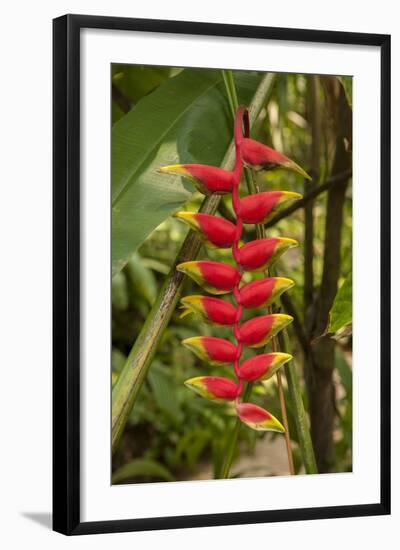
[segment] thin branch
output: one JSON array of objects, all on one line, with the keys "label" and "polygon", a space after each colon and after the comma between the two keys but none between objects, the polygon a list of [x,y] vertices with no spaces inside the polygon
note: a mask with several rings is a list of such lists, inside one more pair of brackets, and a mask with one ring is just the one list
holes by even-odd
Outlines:
[{"label": "thin branch", "polygon": [[329,190],[334,184],[342,183],[347,180],[352,176],[352,170],[349,169],[337,175],[327,178],[325,182],[319,185],[300,199],[288,207],[284,209],[277,214],[265,224],[266,229],[273,226],[283,219],[305,206],[309,201],[314,199],[323,192]]},{"label": "thin branch", "polygon": [[309,352],[310,346],[307,338],[297,310],[289,294],[284,292],[280,297],[281,302],[285,311],[293,317],[293,321],[292,325],[300,345],[305,355]]},{"label": "thin branch", "polygon": [[[311,156],[310,171],[313,181],[304,183],[304,188],[305,192],[314,189],[319,179],[320,163],[321,121],[321,107],[319,99],[319,77],[311,74],[308,78],[308,92],[309,118],[311,129]],[[314,200],[310,200],[305,206],[304,211],[304,289],[303,293],[305,326],[308,333],[310,325],[308,321],[309,312],[313,303],[314,287]],[[307,185],[311,186],[307,190]]]}]

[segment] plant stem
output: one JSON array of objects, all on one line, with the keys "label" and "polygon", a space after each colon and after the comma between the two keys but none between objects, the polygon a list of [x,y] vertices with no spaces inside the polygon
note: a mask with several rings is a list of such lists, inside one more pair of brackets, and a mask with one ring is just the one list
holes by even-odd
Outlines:
[{"label": "plant stem", "polygon": [[[303,463],[307,474],[314,474],[318,473],[313,447],[306,414],[303,403],[300,383],[295,366],[292,362],[284,366],[289,392],[291,400],[296,412],[294,416],[299,440],[299,446],[301,451]],[[278,338],[280,345],[281,352],[290,352],[290,348],[287,333],[282,331],[278,334]]]},{"label": "plant stem", "polygon": [[278,393],[282,415],[282,419],[285,430],[284,434],[287,453],[288,462],[290,475],[295,475],[295,471],[293,458],[293,454],[291,444],[291,440],[290,436],[288,419],[284,392],[281,372],[277,371],[276,375],[277,381]]},{"label": "plant stem", "polygon": [[[223,465],[219,476],[217,477],[220,479],[225,479],[229,478],[230,470],[233,460],[237,443],[239,433],[242,423],[239,418],[237,418],[233,428],[228,439],[228,444],[225,450],[225,461]],[[252,390],[253,383],[248,383],[243,393],[243,402],[247,402],[250,397]]]},{"label": "plant stem", "polygon": [[[174,269],[177,263],[194,259],[198,253],[201,245],[200,239],[191,231],[186,238],[151,310],[129,354],[126,362],[112,392],[112,450],[115,451],[126,424],[129,415],[133,407],[157,349],[160,338],[170,319],[177,303],[185,276]],[[275,74],[270,73],[264,76],[255,92],[249,108],[250,121],[253,122],[258,116],[262,108],[269,97],[275,80]],[[214,194],[204,199],[200,211],[211,214],[216,211],[220,198]],[[234,147],[232,142],[221,165],[225,169],[232,169],[234,162]]]},{"label": "plant stem", "polygon": [[228,101],[230,107],[231,113],[233,120],[235,117],[235,115],[238,104],[236,93],[236,89],[234,93],[233,92],[231,86],[232,81],[230,77],[232,71],[228,70],[222,70],[222,75],[227,93]]}]

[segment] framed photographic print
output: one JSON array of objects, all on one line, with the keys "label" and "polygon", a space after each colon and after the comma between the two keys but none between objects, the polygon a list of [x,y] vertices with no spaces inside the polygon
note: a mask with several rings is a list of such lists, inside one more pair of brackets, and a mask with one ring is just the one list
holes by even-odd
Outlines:
[{"label": "framed photographic print", "polygon": [[73,15],[54,19],[54,529],[67,535],[390,514],[390,36],[383,35]]}]

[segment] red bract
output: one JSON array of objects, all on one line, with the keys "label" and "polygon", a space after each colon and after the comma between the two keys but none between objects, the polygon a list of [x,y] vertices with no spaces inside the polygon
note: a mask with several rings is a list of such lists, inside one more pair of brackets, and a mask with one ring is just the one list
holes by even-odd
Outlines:
[{"label": "red bract", "polygon": [[183,310],[182,317],[192,312],[199,314],[203,319],[204,321],[226,326],[230,326],[235,323],[236,315],[236,308],[231,304],[222,299],[197,295],[184,297],[181,301]]},{"label": "red bract", "polygon": [[234,127],[235,161],[234,169],[230,172],[215,167],[196,164],[173,165],[160,168],[162,172],[180,174],[192,180],[202,193],[232,193],[232,206],[236,216],[236,224],[210,214],[187,212],[178,212],[175,216],[200,233],[202,240],[209,246],[220,248],[232,248],[232,256],[237,268],[221,262],[209,261],[191,261],[180,263],[176,269],[186,274],[207,291],[213,294],[232,292],[236,303],[236,307],[225,300],[203,296],[187,296],[182,299],[183,315],[193,312],[200,315],[204,321],[224,326],[232,326],[237,345],[220,338],[199,336],[186,339],[183,343],[201,359],[218,366],[232,366],[238,383],[223,377],[213,376],[199,376],[186,381],[186,385],[204,397],[216,401],[235,401],[236,411],[241,421],[256,430],[284,431],[282,424],[267,411],[251,403],[240,402],[245,382],[269,379],[282,365],[292,358],[289,354],[277,352],[261,354],[240,363],[243,347],[257,348],[263,346],[285,326],[292,321],[292,317],[282,314],[261,315],[241,324],[243,308],[267,307],[285,291],[293,285],[293,280],[279,277],[266,277],[240,286],[243,271],[265,270],[287,249],[298,244],[294,239],[274,237],[259,239],[239,247],[244,223],[256,224],[263,223],[287,202],[300,198],[300,194],[286,191],[271,191],[240,198],[239,189],[243,168],[243,161],[258,168],[269,169],[280,167],[298,172],[304,177],[309,177],[298,165],[280,153],[249,138],[249,115],[246,108],[240,107],[236,114]]},{"label": "red bract", "polygon": [[247,321],[240,326],[239,331],[240,342],[249,347],[256,348],[264,346],[269,340],[292,321],[294,317],[284,314],[270,314],[256,317]]},{"label": "red bract", "polygon": [[237,397],[239,386],[231,380],[223,377],[215,376],[200,376],[185,381],[185,385],[203,397],[215,401],[229,401],[233,400]]},{"label": "red bract", "polygon": [[298,245],[296,240],[287,238],[273,237],[260,239],[247,243],[239,249],[238,260],[243,269],[249,271],[264,270],[280,257],[287,249]]},{"label": "red bract", "polygon": [[236,408],[239,419],[253,429],[260,431],[276,431],[281,433],[285,432],[285,430],[281,423],[272,415],[264,409],[252,403],[239,403]]},{"label": "red bract", "polygon": [[261,143],[252,139],[244,138],[241,144],[241,153],[243,161],[247,164],[259,169],[270,170],[279,167],[288,169],[297,173],[303,177],[310,180],[311,178],[302,168],[293,161],[284,155]]},{"label": "red bract", "polygon": [[280,209],[289,202],[300,199],[301,195],[298,193],[283,191],[272,191],[270,192],[262,192],[242,198],[239,203],[239,211],[242,222],[248,224],[254,224],[265,223],[271,215],[275,214]]},{"label": "red bract", "polygon": [[272,303],[284,292],[293,286],[294,282],[290,279],[279,277],[271,277],[253,281],[240,288],[240,302],[243,307],[250,308],[266,307]]},{"label": "red bract", "polygon": [[258,355],[246,360],[240,365],[239,372],[239,377],[244,380],[251,382],[258,380],[266,380],[270,378],[275,374],[277,370],[293,357],[289,354],[276,352],[274,353],[270,353]]},{"label": "red bract", "polygon": [[189,212],[179,212],[174,215],[176,217],[189,225],[193,229],[199,232],[202,238],[205,243],[214,247],[225,248],[231,247],[235,238],[236,226],[227,220],[217,216],[199,213]]},{"label": "red bract", "polygon": [[195,353],[199,358],[208,362],[212,365],[219,366],[225,366],[234,363],[236,356],[237,349],[235,345],[228,341],[220,338],[212,337],[199,336],[186,339],[182,342],[185,346]]},{"label": "red bract", "polygon": [[181,271],[189,276],[204,289],[213,294],[223,294],[232,291],[235,286],[240,280],[240,274],[236,269],[229,265],[221,262],[207,261],[189,261],[177,265],[177,270]]},{"label": "red bract", "polygon": [[234,178],[233,173],[217,167],[198,164],[179,164],[161,167],[160,172],[167,173],[179,174],[191,180],[199,191],[204,194],[208,194],[212,193],[221,194],[229,193],[232,191]]}]

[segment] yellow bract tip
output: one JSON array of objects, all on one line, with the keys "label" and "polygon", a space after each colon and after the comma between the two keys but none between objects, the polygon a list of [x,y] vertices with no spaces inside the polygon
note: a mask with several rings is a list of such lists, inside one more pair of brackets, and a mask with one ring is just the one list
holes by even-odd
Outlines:
[{"label": "yellow bract tip", "polygon": [[285,432],[285,428],[284,427],[278,419],[272,416],[273,417],[266,422],[268,429],[268,430],[273,431],[280,432],[278,433],[283,433]]},{"label": "yellow bract tip", "polygon": [[197,336],[193,337],[190,337],[183,340],[182,339],[182,344],[185,345],[194,345],[199,343],[203,337],[201,336]]},{"label": "yellow bract tip", "polygon": [[187,169],[182,165],[178,164],[174,165],[172,165],[164,166],[159,168],[159,171],[163,173],[171,173],[175,174],[176,173],[180,174],[187,175],[188,173]]},{"label": "yellow bract tip", "polygon": [[292,355],[287,353],[281,352],[277,352],[275,353],[276,357],[276,361],[278,361],[283,364],[291,360],[293,357]]},{"label": "yellow bract tip", "polygon": [[201,295],[192,295],[184,297],[180,300],[183,305],[192,304],[197,304],[201,302],[204,297]]},{"label": "yellow bract tip", "polygon": [[279,320],[282,321],[293,321],[293,317],[289,315],[280,313],[276,314],[274,314],[274,317]]},{"label": "yellow bract tip", "polygon": [[286,245],[294,247],[297,247],[299,244],[297,240],[291,238],[281,237],[280,236],[279,241],[280,243]]},{"label": "yellow bract tip", "polygon": [[198,377],[195,377],[188,379],[183,383],[186,385],[197,385],[202,382],[203,378],[202,376]]},{"label": "yellow bract tip", "polygon": [[176,269],[182,271],[187,270],[195,266],[196,262],[197,261],[186,261],[188,262],[184,262],[177,264]]},{"label": "yellow bract tip", "polygon": [[287,289],[292,287],[295,285],[294,281],[288,278],[281,277],[277,277],[277,284],[278,288],[284,287]]},{"label": "yellow bract tip", "polygon": [[194,214],[194,212],[180,211],[177,212],[173,214],[173,218],[174,217],[185,220],[190,220],[193,218]]}]

